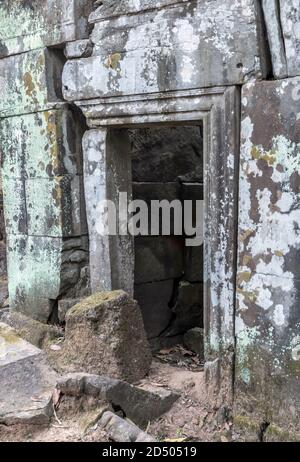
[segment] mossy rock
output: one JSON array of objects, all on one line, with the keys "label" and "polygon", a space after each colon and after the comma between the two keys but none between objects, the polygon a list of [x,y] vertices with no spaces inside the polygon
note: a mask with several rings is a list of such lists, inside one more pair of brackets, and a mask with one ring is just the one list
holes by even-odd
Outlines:
[{"label": "mossy rock", "polygon": [[140,380],[148,373],[152,359],[149,345],[146,336],[140,308],[137,303],[124,292],[120,290],[116,291],[96,293],[83,300],[68,311],[66,318],[65,340],[61,350],[55,355],[57,367],[65,372],[85,372],[93,374],[104,375],[133,382]]}]

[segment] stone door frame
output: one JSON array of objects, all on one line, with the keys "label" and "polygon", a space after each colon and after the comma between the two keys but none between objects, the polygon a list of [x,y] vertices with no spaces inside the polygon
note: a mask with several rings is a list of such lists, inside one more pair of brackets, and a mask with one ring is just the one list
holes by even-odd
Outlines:
[{"label": "stone door frame", "polygon": [[[110,239],[105,240],[96,233],[96,222],[100,218],[93,215],[93,201],[98,198],[110,198],[108,191],[117,191],[116,178],[110,179],[107,171],[116,169],[118,178],[126,172],[123,184],[127,184],[129,196],[131,196],[129,166],[123,166],[123,174],[119,168],[110,129],[131,129],[156,125],[197,124],[203,122],[204,144],[204,156],[205,258],[205,286],[204,290],[205,310],[204,317],[205,333],[206,379],[215,402],[224,403],[232,400],[234,377],[235,326],[235,292],[237,241],[239,152],[240,116],[240,91],[238,87],[218,87],[207,89],[169,92],[165,93],[104,98],[76,102],[86,116],[88,125],[92,130],[86,132],[83,142],[85,170],[85,195],[89,228],[92,290],[118,289],[122,288],[133,294],[134,254],[133,239],[117,243]],[[94,167],[90,168],[92,158],[95,164],[95,153],[98,149],[98,166],[102,172],[102,181],[95,180]],[[118,267],[120,261],[126,264],[126,277],[121,276],[124,271]],[[92,184],[92,199],[89,193]]]}]

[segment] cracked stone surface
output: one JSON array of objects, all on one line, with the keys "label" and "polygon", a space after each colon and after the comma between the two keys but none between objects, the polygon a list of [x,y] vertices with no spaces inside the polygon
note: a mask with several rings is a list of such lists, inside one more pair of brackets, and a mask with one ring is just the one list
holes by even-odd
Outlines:
[{"label": "cracked stone surface", "polygon": [[46,425],[49,421],[52,415],[52,394],[56,379],[56,374],[48,367],[43,352],[29,343],[18,337],[14,330],[5,324],[0,322],[0,387],[1,391],[0,408],[0,424],[11,425],[20,423],[29,424]]}]

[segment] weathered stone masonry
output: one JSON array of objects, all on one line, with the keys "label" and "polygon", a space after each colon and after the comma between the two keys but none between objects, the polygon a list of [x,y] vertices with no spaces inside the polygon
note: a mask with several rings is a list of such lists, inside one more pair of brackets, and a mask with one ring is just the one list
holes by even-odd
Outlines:
[{"label": "weathered stone masonry", "polygon": [[81,150],[81,140],[85,124],[76,110],[65,103],[62,97],[61,74],[65,60],[63,49],[64,43],[88,36],[87,16],[90,10],[88,2],[59,2],[3,1],[0,6],[1,31],[0,36],[0,95],[2,177],[4,194],[10,302],[10,306],[44,322],[57,317],[57,301],[69,291],[75,292],[88,261],[88,248],[83,193]]},{"label": "weathered stone masonry", "polygon": [[298,0],[168,0],[38,1],[6,0],[0,4],[0,137],[7,245],[8,276],[11,307],[45,322],[55,318],[59,299],[78,298],[88,292],[89,272],[91,292],[122,288],[132,295],[134,287],[134,241],[127,236],[105,239],[98,233],[99,216],[95,207],[99,199],[116,197],[118,191],[132,192],[131,164],[128,128],[203,122],[205,227],[205,292],[206,370],[208,389],[218,402],[233,407],[236,422],[248,429],[268,428],[267,434],[270,439],[285,432],[300,433],[299,409],[300,351],[299,237],[300,215],[299,195],[300,97],[300,5]]}]

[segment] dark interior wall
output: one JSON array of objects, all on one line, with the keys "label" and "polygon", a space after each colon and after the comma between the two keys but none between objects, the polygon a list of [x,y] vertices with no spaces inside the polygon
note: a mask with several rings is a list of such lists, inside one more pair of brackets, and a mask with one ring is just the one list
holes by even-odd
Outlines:
[{"label": "dark interior wall", "polygon": [[[139,236],[135,238],[135,297],[140,304],[148,337],[154,349],[174,344],[181,340],[184,333],[194,327],[203,327],[203,247],[185,247],[185,236]],[[139,129],[130,131],[132,150],[133,198],[142,199],[150,205],[151,200],[171,200],[180,199],[203,200],[203,149],[202,126],[177,126],[176,127]]]}]

